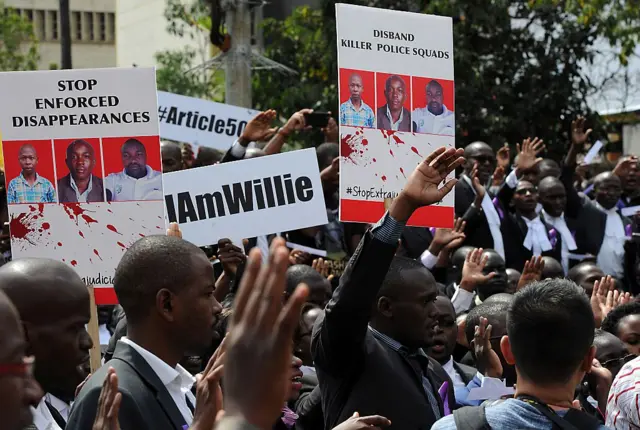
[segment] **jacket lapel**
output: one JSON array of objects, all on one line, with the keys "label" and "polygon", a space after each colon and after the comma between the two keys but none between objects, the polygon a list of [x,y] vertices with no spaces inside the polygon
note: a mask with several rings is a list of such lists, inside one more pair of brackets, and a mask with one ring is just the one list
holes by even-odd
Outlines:
[{"label": "jacket lapel", "polygon": [[150,389],[154,391],[157,399],[160,405],[167,415],[173,426],[173,428],[181,430],[186,423],[182,415],[165,386],[162,383],[156,374],[143,357],[129,345],[122,342],[118,342],[114,354],[113,359],[118,359],[127,363],[134,369]]}]

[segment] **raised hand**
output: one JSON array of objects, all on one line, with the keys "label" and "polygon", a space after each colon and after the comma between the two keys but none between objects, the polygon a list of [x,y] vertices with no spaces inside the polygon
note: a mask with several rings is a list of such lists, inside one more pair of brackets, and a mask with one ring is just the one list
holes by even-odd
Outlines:
[{"label": "raised hand", "polygon": [[486,283],[496,275],[496,272],[492,272],[486,275],[483,272],[484,269],[488,260],[488,256],[483,254],[483,248],[476,248],[467,255],[463,268],[460,287],[467,291],[472,292],[477,285]]},{"label": "raised hand", "polygon": [[118,378],[114,369],[109,368],[102,387],[98,401],[98,407],[96,417],[93,425],[92,430],[120,430],[118,418],[120,403],[121,405],[122,395],[118,390]]},{"label": "raised hand", "polygon": [[375,416],[360,417],[357,411],[354,415],[336,427],[332,430],[380,430],[391,425],[391,421],[384,417],[375,415]]},{"label": "raised hand", "polygon": [[277,131],[277,127],[273,128],[270,126],[276,116],[276,111],[271,109],[266,111],[261,112],[248,122],[243,131],[239,139],[239,143],[244,146],[246,146],[251,142],[263,141],[268,139]]},{"label": "raised hand", "polygon": [[270,429],[279,417],[290,387],[291,345],[293,334],[298,324],[302,306],[308,295],[308,287],[299,285],[284,306],[282,298],[284,294],[289,252],[282,238],[277,238],[272,241],[269,263],[262,266],[260,251],[255,248],[251,251],[234,305],[231,329],[227,337],[227,349],[224,371],[225,399],[225,415],[242,417],[258,428]]},{"label": "raised hand", "polygon": [[544,261],[542,256],[534,257],[530,260],[526,261],[524,268],[518,283],[516,291],[518,291],[527,285],[533,282],[539,281],[541,279],[544,268]]},{"label": "raised hand", "polygon": [[339,185],[339,157],[336,157],[328,167],[321,171],[320,176],[321,180],[323,184],[334,185]]},{"label": "raised hand", "polygon": [[586,120],[583,116],[578,116],[571,124],[571,136],[572,144],[579,146],[584,145],[592,131],[592,129],[585,130],[585,124]]},{"label": "raised hand", "polygon": [[398,196],[391,205],[389,212],[397,221],[407,221],[413,212],[419,208],[439,202],[452,190],[456,183],[456,179],[446,180],[449,174],[464,163],[465,159],[462,157],[463,149],[446,148],[442,147],[432,152],[425,160],[420,163],[410,176],[405,186]]},{"label": "raised hand", "polygon": [[621,178],[625,178],[633,171],[637,171],[639,167],[639,160],[637,156],[633,155],[624,158],[620,160],[612,172]]},{"label": "raised hand", "polygon": [[599,328],[602,322],[607,315],[613,308],[615,303],[614,298],[614,294],[617,293],[616,301],[619,301],[619,292],[615,291],[615,282],[611,276],[606,276],[599,280],[595,281],[590,301],[596,327]]},{"label": "raised hand", "polygon": [[503,147],[502,147],[497,151],[496,155],[497,167],[501,167],[504,171],[509,167],[510,163],[510,148],[508,143],[504,143]]},{"label": "raised hand", "polygon": [[288,135],[295,131],[306,129],[310,129],[311,127],[306,125],[304,114],[308,114],[313,112],[313,109],[302,109],[292,115],[285,125],[281,130],[285,135]]},{"label": "raised hand", "polygon": [[303,264],[307,264],[312,261],[312,256],[308,253],[304,251],[297,249],[291,249],[289,256],[289,265]]},{"label": "raised hand", "polygon": [[506,176],[505,168],[498,166],[496,168],[492,177],[492,185],[495,186],[501,186],[503,183]]},{"label": "raised hand", "polygon": [[433,255],[437,256],[443,249],[449,251],[457,248],[461,245],[465,238],[464,229],[466,226],[466,222],[461,218],[456,218],[454,222],[454,229],[441,229],[443,228],[436,229],[433,239],[429,248],[429,250]]},{"label": "raised hand", "polygon": [[479,326],[475,326],[474,338],[471,345],[474,351],[478,371],[485,376],[497,378],[502,378],[503,368],[497,353],[492,349],[491,340],[492,325],[488,325],[488,319],[480,316],[480,322]]},{"label": "raised hand", "polygon": [[480,181],[478,177],[478,165],[476,162],[470,173],[470,177],[474,190],[476,193],[476,200],[475,198],[476,205],[480,205],[486,193],[486,189],[484,185]]},{"label": "raised hand", "polygon": [[190,430],[208,430],[213,429],[218,418],[220,417],[223,406],[223,395],[220,383],[224,368],[224,362],[226,350],[226,338],[225,338],[209,361],[204,371],[196,376],[196,403],[194,411],[194,418]]},{"label": "raised hand", "polygon": [[332,117],[330,117],[326,127],[322,128],[322,132],[324,133],[325,137],[325,142],[339,143],[339,129],[336,120]]},{"label": "raised hand", "polygon": [[239,265],[246,261],[246,256],[243,252],[242,249],[232,243],[230,239],[224,238],[218,241],[218,258],[222,265],[224,270],[227,275],[235,275]]},{"label": "raised hand", "polygon": [[319,259],[314,259],[312,263],[312,268],[315,270],[325,278],[329,279],[329,280],[333,279],[333,275],[329,273],[331,269],[329,264],[327,264],[325,260],[322,258],[317,258]]},{"label": "raised hand", "polygon": [[529,170],[536,166],[544,158],[537,158],[538,154],[545,150],[545,146],[542,140],[536,137],[532,141],[530,138],[524,139],[521,147],[518,143],[517,146],[518,154],[517,169],[520,171]]},{"label": "raised hand", "polygon": [[182,233],[181,231],[178,223],[172,222],[174,223],[170,223],[169,227],[166,232],[167,236],[182,238]]}]

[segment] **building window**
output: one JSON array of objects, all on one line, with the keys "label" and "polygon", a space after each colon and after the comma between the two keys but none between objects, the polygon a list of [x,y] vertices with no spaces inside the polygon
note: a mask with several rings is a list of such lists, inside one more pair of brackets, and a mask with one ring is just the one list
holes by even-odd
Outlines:
[{"label": "building window", "polygon": [[28,21],[33,22],[33,10],[27,9],[29,10],[24,10],[24,15]]},{"label": "building window", "polygon": [[106,41],[106,18],[105,13],[98,13],[99,25],[99,29],[100,41]]},{"label": "building window", "polygon": [[51,29],[51,33],[50,35],[51,39],[55,41],[59,39],[59,34],[58,11],[53,10],[55,11],[49,11],[49,16]]},{"label": "building window", "polygon": [[76,40],[81,41],[82,39],[82,20],[81,13],[79,12],[72,12],[72,23]]},{"label": "building window", "polygon": [[115,14],[113,13],[108,13],[107,15],[108,23],[107,30],[108,28],[109,36],[109,40],[114,42],[115,38]]},{"label": "building window", "polygon": [[95,32],[93,18],[93,13],[89,12],[85,12],[85,16],[88,28],[87,31],[89,38],[90,41],[96,41]]},{"label": "building window", "polygon": [[45,10],[36,10],[34,17],[34,22],[36,34],[39,40],[45,40]]}]

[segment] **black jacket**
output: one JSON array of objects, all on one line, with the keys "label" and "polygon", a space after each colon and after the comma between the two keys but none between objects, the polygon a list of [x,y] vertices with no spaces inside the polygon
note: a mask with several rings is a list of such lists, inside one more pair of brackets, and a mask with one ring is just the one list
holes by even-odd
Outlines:
[{"label": "black jacket", "polygon": [[181,430],[186,423],[180,411],[167,390],[156,374],[147,363],[144,358],[129,345],[119,342],[114,353],[113,358],[92,375],[80,392],[73,405],[69,419],[65,430],[84,430],[91,429],[97,412],[97,406],[103,382],[109,367],[113,367],[117,373],[119,384],[119,391],[122,395],[119,416],[120,428],[124,430]]},{"label": "black jacket", "polygon": [[[386,417],[392,421],[391,429],[406,430],[429,429],[436,420],[422,384],[422,376],[415,370],[402,352],[396,351],[377,339],[368,328],[374,302],[395,253],[396,246],[383,243],[374,238],[371,232],[367,232],[342,276],[340,283],[325,311],[325,315],[316,322],[312,337],[312,351],[320,386],[325,420],[325,429],[331,429],[351,416],[356,410],[362,416],[378,414]],[[445,381],[449,382],[449,408],[454,409],[453,385],[443,368],[434,359],[429,359],[427,374],[442,412],[443,406],[437,391]]]},{"label": "black jacket", "polygon": [[299,417],[296,422],[296,430],[324,430],[324,422],[322,404],[322,398],[317,376],[314,374],[306,374],[301,379],[302,387],[299,398],[295,402],[293,406],[295,411]]},{"label": "black jacket", "polygon": [[490,228],[484,212],[480,209],[476,210],[470,206],[475,201],[476,196],[472,188],[462,177],[455,186],[455,213],[457,217],[463,217],[466,222],[465,234],[466,236],[463,246],[470,246],[488,249],[493,249],[494,243]]}]

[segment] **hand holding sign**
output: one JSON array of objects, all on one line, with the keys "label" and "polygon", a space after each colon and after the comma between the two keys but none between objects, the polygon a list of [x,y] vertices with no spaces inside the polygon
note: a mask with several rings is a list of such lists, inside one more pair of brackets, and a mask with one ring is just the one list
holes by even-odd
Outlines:
[{"label": "hand holding sign", "polygon": [[[392,217],[398,221],[405,222],[409,219],[413,212],[419,208],[441,201],[455,186],[457,179],[446,180],[449,174],[464,163],[465,159],[462,157],[463,149],[446,149],[442,147],[432,152],[424,161],[420,163],[408,179],[407,184],[390,206],[389,212]],[[444,186],[440,186],[444,181]]]},{"label": "hand holding sign", "polygon": [[269,127],[276,116],[276,110],[266,110],[268,111],[261,112],[248,123],[238,141],[242,146],[247,146],[250,142],[263,141],[271,137],[278,129]]}]

